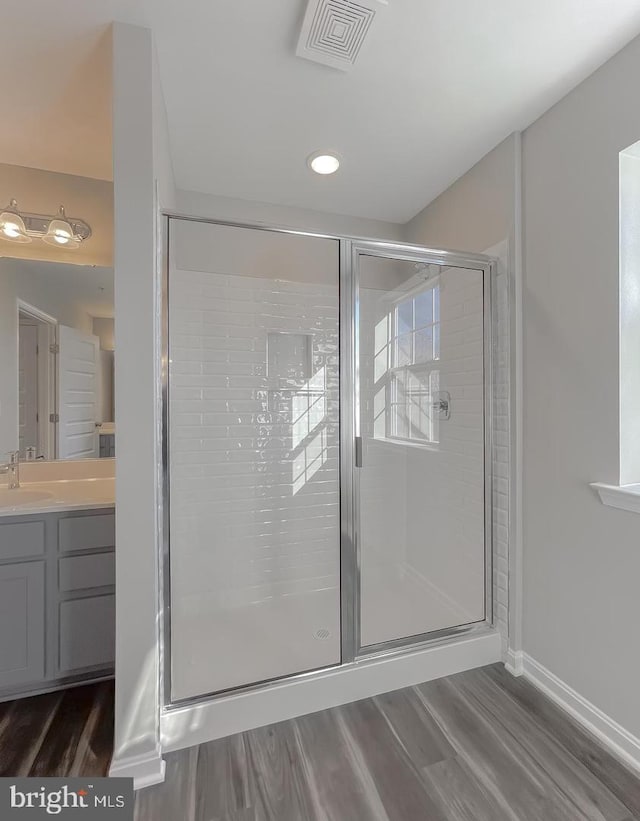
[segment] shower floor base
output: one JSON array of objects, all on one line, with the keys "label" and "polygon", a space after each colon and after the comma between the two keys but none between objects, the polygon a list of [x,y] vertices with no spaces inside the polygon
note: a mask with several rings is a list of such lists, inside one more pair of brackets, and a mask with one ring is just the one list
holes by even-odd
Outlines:
[{"label": "shower floor base", "polygon": [[172,610],[172,696],[174,700],[222,691],[333,665],[340,663],[340,596],[338,587],[296,595],[284,595],[245,605],[224,608],[210,595],[191,597],[188,602]]},{"label": "shower floor base", "polygon": [[484,616],[483,604],[480,600],[475,611],[465,609],[449,598],[433,584],[406,565],[379,565],[372,568],[363,567],[361,590],[361,637],[363,647],[437,631],[483,620]]},{"label": "shower floor base", "polygon": [[[223,606],[219,597],[204,593],[174,604],[172,611],[172,701],[220,692],[339,664],[341,659],[340,614],[340,592],[336,587],[292,595],[282,595],[245,605]],[[475,614],[459,607],[408,566],[394,565],[363,569],[361,596],[362,647],[441,630],[483,620],[482,605]]]}]

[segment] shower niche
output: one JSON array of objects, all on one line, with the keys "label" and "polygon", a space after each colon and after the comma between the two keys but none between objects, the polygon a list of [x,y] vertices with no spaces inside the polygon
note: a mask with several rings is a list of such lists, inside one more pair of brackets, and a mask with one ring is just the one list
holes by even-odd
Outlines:
[{"label": "shower niche", "polygon": [[168,527],[165,534],[165,616],[167,701],[178,704],[348,664],[379,653],[392,653],[458,632],[485,629],[491,625],[491,473],[490,444],[491,260],[397,245],[168,217],[167,316],[166,459]]},{"label": "shower niche", "polygon": [[286,380],[308,380],[311,376],[313,356],[312,351],[313,338],[310,334],[276,331],[267,334],[267,375],[272,378]]}]

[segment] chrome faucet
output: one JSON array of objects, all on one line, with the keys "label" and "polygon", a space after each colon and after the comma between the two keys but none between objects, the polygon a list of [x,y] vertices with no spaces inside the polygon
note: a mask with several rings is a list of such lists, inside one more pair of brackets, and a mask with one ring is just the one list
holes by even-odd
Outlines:
[{"label": "chrome faucet", "polygon": [[19,466],[20,460],[19,455],[19,451],[13,451],[8,454],[10,460],[5,464],[0,466],[0,474],[7,474],[8,478],[8,489],[16,489],[20,487],[19,480]]}]

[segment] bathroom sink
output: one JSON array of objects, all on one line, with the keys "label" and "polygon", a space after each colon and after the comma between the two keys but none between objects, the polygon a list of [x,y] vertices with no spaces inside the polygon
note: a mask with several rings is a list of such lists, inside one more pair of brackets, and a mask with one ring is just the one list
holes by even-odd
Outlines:
[{"label": "bathroom sink", "polygon": [[2,488],[0,491],[0,507],[16,507],[49,499],[53,497],[52,493],[46,491],[32,490],[24,488],[18,488],[12,489]]}]

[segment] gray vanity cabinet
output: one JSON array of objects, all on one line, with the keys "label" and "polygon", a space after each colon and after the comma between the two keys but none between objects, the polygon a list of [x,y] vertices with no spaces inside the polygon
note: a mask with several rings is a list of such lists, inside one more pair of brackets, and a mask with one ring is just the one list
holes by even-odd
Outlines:
[{"label": "gray vanity cabinet", "polygon": [[112,674],[115,652],[115,519],[113,511],[102,509],[6,517],[0,518],[0,700],[66,685],[72,682],[103,678]]}]

